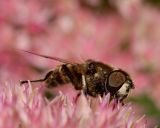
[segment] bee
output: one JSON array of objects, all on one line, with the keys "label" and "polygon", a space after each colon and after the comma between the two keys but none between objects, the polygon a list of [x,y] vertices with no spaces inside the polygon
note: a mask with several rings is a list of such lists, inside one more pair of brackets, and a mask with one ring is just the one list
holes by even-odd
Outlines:
[{"label": "bee", "polygon": [[[121,69],[118,69],[107,64],[105,64],[101,62],[89,59],[89,60],[84,61],[84,63],[74,63],[60,58],[43,55],[35,53],[28,51],[24,51],[38,56],[40,56],[46,58],[55,60],[64,63],[58,66],[54,69],[48,72],[44,78],[35,80],[30,80],[30,82],[45,82],[47,87],[48,88],[52,88],[69,83],[73,85],[76,90],[83,90],[86,95],[91,95],[89,96],[97,97],[98,95],[102,96],[107,94],[110,93],[111,97],[116,99],[121,102],[128,96],[130,89],[134,89],[134,85],[131,78],[130,78],[129,74]],[[28,82],[28,80],[20,81],[21,85]]]}]

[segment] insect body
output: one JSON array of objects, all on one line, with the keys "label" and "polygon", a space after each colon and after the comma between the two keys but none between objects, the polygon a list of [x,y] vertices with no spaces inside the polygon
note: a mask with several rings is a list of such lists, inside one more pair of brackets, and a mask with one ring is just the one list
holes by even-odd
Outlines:
[{"label": "insect body", "polygon": [[[95,97],[99,95],[103,96],[105,94],[110,93],[112,97],[113,97],[121,101],[127,97],[130,90],[134,88],[133,82],[132,81],[129,75],[124,71],[120,69],[115,69],[115,68],[103,63],[97,61],[91,60],[87,60],[83,63],[79,64],[77,63],[73,63],[57,58],[41,55],[35,53],[29,52],[29,53],[33,54],[47,58],[56,60],[65,63],[52,70],[46,74],[46,76],[42,79],[35,80],[31,80],[31,82],[45,82],[48,88],[52,88],[61,85],[69,83],[73,83],[72,84],[76,90],[84,90],[86,94]],[[21,84],[27,83],[29,81],[21,81]]]}]

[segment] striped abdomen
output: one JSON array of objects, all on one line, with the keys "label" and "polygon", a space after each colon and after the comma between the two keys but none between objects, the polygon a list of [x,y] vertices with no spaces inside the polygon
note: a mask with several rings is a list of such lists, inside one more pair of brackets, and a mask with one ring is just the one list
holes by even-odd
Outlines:
[{"label": "striped abdomen", "polygon": [[55,87],[59,85],[70,83],[72,83],[77,90],[82,89],[82,65],[78,64],[64,64],[58,67],[54,70],[53,70],[48,73],[47,74],[45,78],[45,81],[48,87],[50,88]]}]

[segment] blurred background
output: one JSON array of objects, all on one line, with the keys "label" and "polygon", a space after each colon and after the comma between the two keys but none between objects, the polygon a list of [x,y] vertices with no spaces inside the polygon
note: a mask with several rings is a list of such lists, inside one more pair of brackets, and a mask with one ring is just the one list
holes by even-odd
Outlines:
[{"label": "blurred background", "polygon": [[160,93],[160,0],[0,0],[0,84],[7,81],[18,84],[19,80],[28,79],[36,79],[44,76],[46,72],[56,67],[59,63],[23,52],[17,49],[22,49],[46,55],[55,56],[68,60],[82,63],[85,60],[89,58],[104,62],[123,69],[129,73],[133,79],[135,85],[135,89],[131,93],[127,101],[131,101],[135,108],[134,111],[140,115],[146,115],[147,121],[150,127],[160,124],[160,99],[159,101]]}]

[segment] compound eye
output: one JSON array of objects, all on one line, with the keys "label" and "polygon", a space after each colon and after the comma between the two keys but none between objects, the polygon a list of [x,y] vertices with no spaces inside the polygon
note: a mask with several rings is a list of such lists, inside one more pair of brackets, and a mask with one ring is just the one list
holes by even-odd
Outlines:
[{"label": "compound eye", "polygon": [[109,86],[114,87],[118,87],[122,85],[126,80],[126,75],[122,72],[117,70],[115,71],[114,71],[110,74],[108,78],[108,82]]}]

